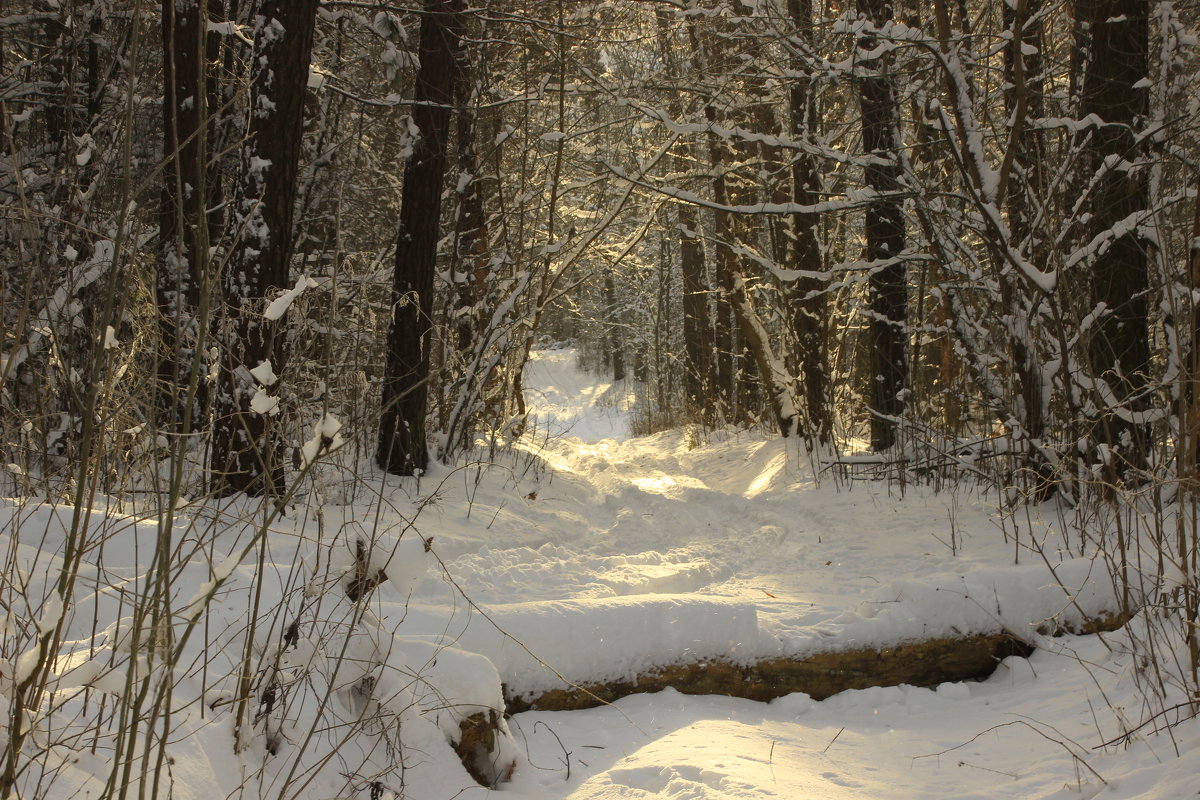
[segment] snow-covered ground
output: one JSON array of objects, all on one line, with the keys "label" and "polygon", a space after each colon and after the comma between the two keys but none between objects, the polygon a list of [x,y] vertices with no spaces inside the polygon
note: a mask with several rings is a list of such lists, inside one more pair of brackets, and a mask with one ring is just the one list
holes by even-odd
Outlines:
[{"label": "snow-covered ground", "polygon": [[[526,376],[536,424],[517,449],[490,463],[433,470],[417,484],[321,467],[292,514],[271,523],[261,570],[250,548],[206,610],[193,657],[209,665],[178,680],[176,692],[202,695],[207,710],[180,710],[172,752],[175,798],[245,797],[448,799],[482,797],[445,742],[462,716],[454,707],[498,705],[499,680],[516,696],[565,685],[633,677],[657,666],[711,659],[736,661],[892,644],[914,639],[1007,630],[1027,637],[1039,647],[1030,659],[1007,658],[986,682],[848,691],[818,703],[798,693],[767,703],[665,692],[637,695],[588,711],[520,713],[508,720],[513,777],[494,792],[514,800],[797,798],[1086,798],[1162,800],[1196,796],[1200,728],[1189,722],[1154,737],[1145,728],[1117,746],[1101,747],[1147,714],[1121,636],[1040,638],[1034,630],[1047,619],[1069,623],[1115,607],[1106,571],[1033,511],[1000,523],[993,497],[868,481],[840,487],[792,443],[748,433],[626,435],[632,395],[577,371],[572,350],[536,350]],[[106,563],[86,575],[98,588],[74,609],[75,655],[62,661],[63,686],[118,690],[125,681],[99,677],[101,654],[122,651],[120,629],[92,637],[122,616],[119,585],[143,571],[149,554],[133,518],[105,534]],[[253,722],[264,740],[233,756],[231,708],[237,697],[238,633],[246,628],[246,597],[262,589],[261,607],[285,610],[263,616],[256,652],[276,658],[280,700]],[[185,618],[252,533],[226,533],[207,510],[193,518],[179,550]],[[41,554],[54,549],[65,515],[13,501],[0,543],[49,586],[57,568]],[[315,630],[308,622],[354,606],[320,574],[345,582],[358,540],[373,539],[388,580],[374,591],[365,616]],[[50,796],[95,796],[107,765],[93,756],[72,762]],[[349,729],[337,758],[327,758],[305,730],[329,738],[329,714]],[[337,642],[359,671],[330,671],[328,656]],[[378,768],[378,784],[338,777],[365,764]],[[354,722],[377,711],[396,723],[371,727]],[[278,587],[255,585],[256,575],[279,576]],[[302,621],[298,639],[283,632],[294,618]],[[22,672],[16,657],[1,678]]]},{"label": "snow-covered ground", "polygon": [[[679,430],[631,440],[618,427],[625,396],[574,369],[571,351],[543,351],[531,365],[534,405],[568,433],[552,436],[542,453],[555,474],[527,507],[532,542],[495,542],[449,560],[448,567],[498,621],[511,613],[523,642],[558,670],[579,681],[613,677],[680,656],[766,656],[1004,628],[1025,633],[1045,617],[1072,618],[1076,612],[1059,583],[1068,583],[1078,607],[1094,612],[1112,607],[1108,576],[1088,559],[1071,559],[1047,522],[1022,518],[1019,530],[1000,530],[993,498],[964,497],[911,486],[903,493],[885,483],[861,482],[840,489],[829,476],[817,483],[811,462],[787,442],[750,435],[718,436],[703,445]],[[1125,663],[1095,637],[1036,638],[1040,648],[1030,659],[1008,658],[988,681],[927,688],[897,687],[850,691],[818,703],[798,693],[767,704],[722,697],[690,697],[672,691],[628,697],[611,706],[587,711],[519,714],[509,722],[530,755],[504,793],[523,798],[781,798],[1179,798],[1195,795],[1198,733],[1192,725],[1170,737],[1138,738],[1124,749],[1095,747],[1121,733],[1108,704],[1135,718],[1140,707]],[[532,666],[516,664],[505,675],[516,688],[550,682]],[[1056,578],[1029,546],[1033,540],[1053,558]]]}]

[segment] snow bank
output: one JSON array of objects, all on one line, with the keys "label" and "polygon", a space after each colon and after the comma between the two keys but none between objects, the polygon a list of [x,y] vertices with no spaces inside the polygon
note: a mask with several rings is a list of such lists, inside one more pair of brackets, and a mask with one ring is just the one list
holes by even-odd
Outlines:
[{"label": "snow bank", "polygon": [[783,656],[820,650],[877,647],[909,641],[976,634],[1008,633],[1027,641],[1035,639],[1039,633],[1059,629],[1079,629],[1089,620],[1118,611],[1120,600],[1103,567],[1092,559],[1076,559],[1059,564],[1052,576],[1043,565],[978,568],[966,573],[946,573],[915,579],[897,579],[878,589],[873,599],[862,602],[856,610],[844,612],[825,623],[779,635],[779,653]]},{"label": "snow bank", "polygon": [[[463,621],[444,623],[446,638],[460,648],[488,655],[505,682],[510,696],[525,697],[564,686],[564,680],[577,684],[630,679],[657,667],[715,659],[749,662],[759,652],[757,614],[754,604],[682,595],[641,596],[507,604],[486,609],[486,617],[476,611]],[[410,607],[407,614],[415,629],[430,629],[439,613],[436,609]]]}]

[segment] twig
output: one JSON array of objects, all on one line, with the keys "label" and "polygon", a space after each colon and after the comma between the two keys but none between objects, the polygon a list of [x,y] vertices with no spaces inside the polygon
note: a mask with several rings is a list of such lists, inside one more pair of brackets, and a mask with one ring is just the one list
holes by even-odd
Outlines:
[{"label": "twig", "polygon": [[[1092,750],[1098,750],[1118,744],[1127,742],[1136,732],[1145,727],[1155,720],[1171,712],[1190,707],[1192,714],[1187,719],[1196,718],[1197,712],[1195,701],[1186,701],[1163,709],[1150,716],[1133,728],[1114,738],[1094,746]],[[1167,727],[1172,727],[1186,720],[1179,720],[1174,723],[1170,723]],[[1157,727],[1154,732],[1161,731]]]},{"label": "twig", "polygon": [[539,719],[534,726],[534,733],[539,725],[543,725],[550,734],[555,738],[564,754],[563,758],[563,762],[566,768],[566,773],[563,781],[569,781],[570,777],[570,763],[569,761],[571,754],[565,747],[557,733],[546,723]]}]

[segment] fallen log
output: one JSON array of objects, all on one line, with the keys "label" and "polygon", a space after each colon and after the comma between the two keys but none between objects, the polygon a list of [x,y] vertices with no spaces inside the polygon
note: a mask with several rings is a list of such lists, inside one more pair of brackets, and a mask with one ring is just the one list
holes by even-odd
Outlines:
[{"label": "fallen log", "polygon": [[[1035,649],[1032,644],[1010,633],[989,633],[906,642],[884,647],[829,651],[767,659],[747,665],[716,659],[658,667],[629,679],[552,689],[531,695],[517,696],[505,691],[508,714],[531,710],[555,711],[578,710],[604,705],[634,693],[649,693],[671,688],[686,694],[713,694],[767,701],[801,691],[819,701],[846,690],[895,685],[933,686],[947,682],[983,679],[991,675],[1002,659],[1011,656],[1029,657]],[[1051,635],[1113,631],[1128,621],[1127,614],[1110,614],[1091,619],[1081,626],[1048,628]]]}]

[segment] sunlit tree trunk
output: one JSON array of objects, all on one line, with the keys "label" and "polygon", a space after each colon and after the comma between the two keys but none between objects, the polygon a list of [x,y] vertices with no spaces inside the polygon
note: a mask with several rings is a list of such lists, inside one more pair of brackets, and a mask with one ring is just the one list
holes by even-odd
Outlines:
[{"label": "sunlit tree trunk", "polygon": [[[736,269],[736,255],[733,250],[734,234],[731,213],[716,208],[712,213],[712,235],[714,242],[706,254],[711,260],[711,293],[707,299],[711,324],[711,349],[704,359],[707,364],[705,381],[708,389],[707,403],[712,409],[712,419],[729,421],[734,414],[738,395],[736,383],[733,322],[730,295],[733,275]],[[728,199],[725,171],[730,159],[727,153],[730,144],[714,133],[721,117],[714,104],[719,98],[705,89],[703,114],[709,130],[706,140],[712,199],[717,206],[727,205]],[[732,68],[728,44],[710,30],[689,19],[688,26],[689,44],[694,68],[702,72],[708,80],[720,80],[715,76],[727,74]]]},{"label": "sunlit tree trunk", "polygon": [[[747,275],[734,249],[737,244],[733,212],[726,209],[731,199],[725,175],[729,167],[730,148],[715,132],[716,112],[711,103],[706,108],[706,117],[710,124],[709,154],[712,171],[712,198],[714,205],[716,249],[716,284],[719,290],[718,320],[716,324],[718,347],[726,336],[730,344],[728,353],[718,353],[718,395],[726,412],[750,411],[752,407],[738,401],[750,399],[743,384],[755,372],[761,382],[767,403],[781,436],[787,437],[796,430],[799,422],[792,380],[771,343],[771,338],[756,309]],[[740,349],[745,357],[743,367],[735,375],[733,353],[734,323]]]},{"label": "sunlit tree trunk", "polygon": [[[700,235],[700,216],[692,204],[680,203],[675,206],[679,249],[684,341],[683,368],[685,404],[689,417],[696,416],[708,424],[713,422],[711,388],[709,378],[713,347],[711,322],[709,312],[709,289],[706,277],[704,245]],[[683,76],[676,49],[669,38],[673,23],[664,7],[656,7],[660,53],[671,77],[678,80]],[[688,139],[681,137],[674,151],[673,162],[676,173],[684,174],[692,168],[692,151]],[[673,118],[682,120],[685,106],[677,93],[670,101],[669,110]]]}]

